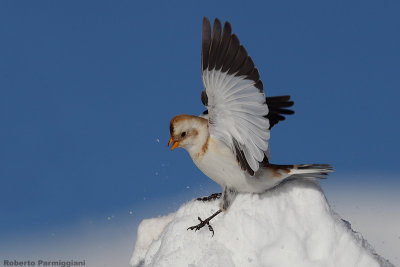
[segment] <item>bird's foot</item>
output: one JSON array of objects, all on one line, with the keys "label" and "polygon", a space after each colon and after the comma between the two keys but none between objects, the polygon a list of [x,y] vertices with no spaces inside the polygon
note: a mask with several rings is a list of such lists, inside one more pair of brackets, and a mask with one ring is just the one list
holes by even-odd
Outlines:
[{"label": "bird's foot", "polygon": [[208,225],[208,230],[212,232],[212,236],[214,236],[214,230],[212,226],[210,224],[208,219],[207,219],[203,221],[199,216],[198,219],[200,222],[200,223],[194,226],[192,226],[186,229],[189,230],[195,230],[195,231],[199,230],[205,226],[206,225]]},{"label": "bird's foot", "polygon": [[210,231],[212,232],[212,236],[214,236],[214,230],[212,226],[210,224],[211,219],[212,219],[221,212],[222,212],[222,210],[218,210],[218,211],[214,213],[214,214],[207,218],[208,219],[202,220],[199,216],[198,219],[200,222],[200,223],[194,226],[187,228],[187,230],[195,230],[195,231],[199,230],[205,226],[207,225],[209,230]]},{"label": "bird's foot", "polygon": [[220,198],[222,194],[223,193],[214,193],[210,195],[210,196],[198,198],[195,200],[199,201],[203,201],[203,202],[215,200]]}]

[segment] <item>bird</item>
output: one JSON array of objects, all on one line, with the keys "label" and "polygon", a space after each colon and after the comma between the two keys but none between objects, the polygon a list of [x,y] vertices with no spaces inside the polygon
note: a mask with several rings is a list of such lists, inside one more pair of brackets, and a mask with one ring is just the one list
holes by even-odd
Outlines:
[{"label": "bird", "polygon": [[287,109],[295,104],[288,95],[271,97],[266,97],[258,69],[242,44],[236,34],[232,33],[232,26],[227,20],[223,26],[218,18],[214,19],[213,30],[208,18],[204,16],[202,25],[201,72],[204,89],[201,93],[201,100],[207,110],[197,116],[183,114],[174,116],[170,122],[170,137],[168,146],[172,145],[171,150],[181,147],[187,151],[195,165],[207,176],[221,186],[223,194],[214,194],[199,200],[207,200],[220,198],[219,210],[203,221],[199,216],[200,223],[187,229],[198,231],[207,225],[210,231],[214,234],[210,221],[221,212],[226,212],[239,193],[252,193],[259,194],[277,186],[287,179],[326,178],[329,173],[333,172],[333,167],[328,164],[303,164],[281,165],[270,163],[270,152],[269,141],[271,128],[279,122],[285,120],[285,115],[292,115],[295,111]]}]

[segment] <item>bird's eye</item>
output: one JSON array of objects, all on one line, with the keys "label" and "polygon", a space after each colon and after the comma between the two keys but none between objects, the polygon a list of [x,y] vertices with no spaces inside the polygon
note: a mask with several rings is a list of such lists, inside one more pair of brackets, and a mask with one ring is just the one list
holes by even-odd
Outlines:
[{"label": "bird's eye", "polygon": [[186,132],[182,132],[181,135],[182,139],[184,136],[185,138]]}]

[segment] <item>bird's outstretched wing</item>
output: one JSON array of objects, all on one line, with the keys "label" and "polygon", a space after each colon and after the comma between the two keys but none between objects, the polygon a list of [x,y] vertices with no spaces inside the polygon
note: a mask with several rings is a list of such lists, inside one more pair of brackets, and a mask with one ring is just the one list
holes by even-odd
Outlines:
[{"label": "bird's outstretched wing", "polygon": [[[291,96],[287,95],[284,96],[280,96],[266,97],[266,102],[268,106],[269,111],[268,113],[265,117],[269,120],[270,126],[269,130],[270,129],[279,122],[284,120],[286,119],[285,115],[293,115],[295,112],[292,110],[287,108],[293,107],[294,103],[291,99]],[[204,118],[208,120],[208,111],[206,108],[206,110],[199,115],[199,116]],[[202,97],[203,95],[202,101],[205,106],[207,104],[204,102],[206,98],[204,98],[206,94],[204,90],[202,92]]]},{"label": "bird's outstretched wing", "polygon": [[[202,101],[208,110],[208,114],[210,134],[230,147],[235,155],[243,170],[252,175],[259,169],[260,162],[265,158],[264,152],[268,149],[270,123],[268,117],[268,107],[263,90],[263,85],[257,69],[236,35],[232,34],[231,25],[227,21],[221,31],[221,21],[215,19],[213,30],[208,19],[204,17],[202,36],[202,78],[205,89],[202,93]],[[282,118],[276,117],[274,123],[278,122]]]}]

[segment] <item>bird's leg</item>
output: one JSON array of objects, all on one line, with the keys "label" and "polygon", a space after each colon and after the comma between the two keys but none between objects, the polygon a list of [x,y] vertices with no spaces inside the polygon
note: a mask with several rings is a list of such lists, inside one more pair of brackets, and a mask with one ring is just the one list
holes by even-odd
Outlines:
[{"label": "bird's leg", "polygon": [[198,216],[198,220],[201,222],[198,225],[192,226],[186,229],[189,230],[195,230],[195,231],[199,230],[205,226],[206,225],[208,225],[208,230],[212,232],[212,236],[214,236],[214,231],[213,227],[209,223],[211,219],[212,219],[220,213],[223,211],[221,209],[219,210],[209,217],[207,219],[203,220],[199,217]]},{"label": "bird's leg", "polygon": [[220,204],[220,208],[223,210],[227,210],[236,197],[238,193],[236,190],[237,189],[225,187],[222,194],[222,201]]},{"label": "bird's leg", "polygon": [[221,197],[222,193],[214,193],[206,197],[197,198],[196,200],[206,202],[206,201],[210,201],[218,199]]},{"label": "bird's leg", "polygon": [[[210,224],[211,219],[212,219],[220,213],[225,210],[227,210],[236,197],[238,193],[234,188],[231,188],[225,187],[223,191],[222,196],[222,201],[220,205],[221,208],[219,210],[209,217],[203,221],[199,216],[198,219],[200,222],[198,225],[192,226],[187,229],[188,230],[195,230],[195,231],[199,230],[205,226],[206,225],[208,225],[208,229],[212,232],[212,236],[214,236],[214,230],[212,226]],[[214,194],[210,196],[210,197],[214,195],[218,195],[218,199],[221,195],[221,194]]]}]

